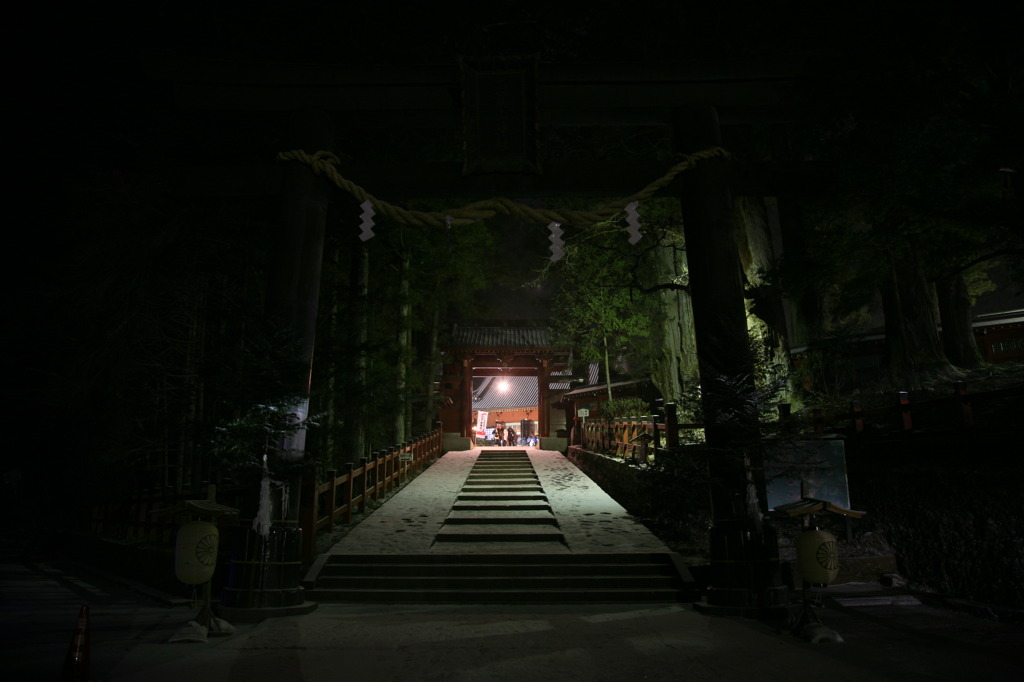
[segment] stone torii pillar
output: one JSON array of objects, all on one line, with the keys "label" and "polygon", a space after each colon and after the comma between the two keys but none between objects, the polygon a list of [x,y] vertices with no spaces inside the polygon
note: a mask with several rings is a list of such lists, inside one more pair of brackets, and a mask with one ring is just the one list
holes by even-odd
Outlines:
[{"label": "stone torii pillar", "polygon": [[[681,208],[685,238],[711,483],[711,499],[714,524],[711,533],[711,580],[706,609],[731,615],[751,615],[782,607],[789,598],[782,583],[776,536],[761,519],[767,511],[764,484],[753,474],[762,463],[757,413],[744,403],[753,393],[754,362],[748,341],[742,269],[736,239],[736,226],[730,185],[731,163],[720,156],[698,162],[696,166],[681,174]],[[676,152],[690,153],[721,145],[717,112],[711,105],[697,105],[674,111]]]},{"label": "stone torii pillar", "polygon": [[[294,375],[285,377],[293,394],[306,396],[305,402],[296,408],[295,419],[303,419],[307,416],[328,204],[328,184],[302,163],[283,164],[282,205],[279,227],[274,234],[270,254],[268,293],[264,313],[270,325],[282,330],[298,343],[301,362]],[[301,529],[299,525],[300,477],[294,477],[285,483],[290,489],[288,509],[274,503],[270,512],[271,526],[263,535],[254,528],[242,527],[235,565],[221,599],[221,611],[238,616],[247,612],[246,618],[304,614],[316,608],[316,603],[305,601],[301,581]],[[302,111],[293,113],[289,133],[294,148],[315,151],[332,149],[334,142],[334,124],[329,115],[320,111]],[[305,433],[290,436],[284,445],[302,457],[305,449]]]},{"label": "stone torii pillar", "polygon": [[[282,204],[280,226],[273,235],[270,254],[266,316],[270,324],[284,331],[298,343],[303,368],[301,373],[287,378],[295,394],[309,396],[317,317],[328,203],[329,186],[324,178],[317,177],[311,169],[303,164],[290,162],[282,165]],[[300,111],[293,114],[289,132],[295,148],[315,151],[332,149],[334,142],[334,122],[327,113],[319,111]],[[293,444],[297,450],[304,450],[303,440]]]}]

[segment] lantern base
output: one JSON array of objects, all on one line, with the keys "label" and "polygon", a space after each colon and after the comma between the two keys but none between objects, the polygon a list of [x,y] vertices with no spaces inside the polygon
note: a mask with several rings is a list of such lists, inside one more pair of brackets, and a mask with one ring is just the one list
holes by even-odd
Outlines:
[{"label": "lantern base", "polygon": [[787,604],[789,598],[788,587],[778,586],[759,590],[748,588],[731,588],[709,587],[706,600],[693,603],[694,610],[706,615],[735,616],[784,621],[789,615]]},{"label": "lantern base", "polygon": [[824,625],[814,609],[815,603],[811,596],[810,590],[813,584],[803,581],[803,596],[800,611],[791,630],[793,634],[814,644],[827,642],[842,643],[843,639],[836,631]]},{"label": "lantern base", "polygon": [[242,608],[220,606],[217,611],[226,618],[239,623],[247,623],[260,622],[270,618],[300,615],[306,615],[318,609],[318,602],[304,601],[298,604],[279,607],[240,607]]},{"label": "lantern base", "polygon": [[794,633],[799,637],[813,644],[826,643],[843,643],[844,641],[840,634],[819,622],[817,623],[809,623]]}]

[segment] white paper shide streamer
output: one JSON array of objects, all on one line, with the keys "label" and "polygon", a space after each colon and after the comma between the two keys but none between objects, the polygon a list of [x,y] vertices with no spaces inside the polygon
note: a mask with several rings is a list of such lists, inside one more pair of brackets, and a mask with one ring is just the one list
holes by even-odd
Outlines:
[{"label": "white paper shide streamer", "polygon": [[550,260],[555,263],[564,256],[564,243],[562,239],[563,231],[561,228],[561,223],[552,221],[548,227],[550,233],[549,240],[551,244],[550,248],[551,252]]},{"label": "white paper shide streamer", "polygon": [[628,231],[630,236],[628,241],[631,245],[635,245],[642,237],[639,220],[638,205],[638,201],[632,201],[625,208],[627,219]]},{"label": "white paper shide streamer", "polygon": [[364,211],[360,214],[361,222],[360,227],[361,231],[358,237],[364,242],[375,236],[373,229],[374,224],[373,217],[375,213],[372,202],[366,199],[359,207]]},{"label": "white paper shide streamer", "polygon": [[272,522],[272,512],[271,495],[273,490],[281,490],[281,509],[288,509],[288,488],[284,482],[274,480],[270,478],[267,466],[267,458],[264,454],[263,461],[263,476],[261,481],[259,501],[257,512],[253,521],[252,528],[262,537],[268,537]]}]

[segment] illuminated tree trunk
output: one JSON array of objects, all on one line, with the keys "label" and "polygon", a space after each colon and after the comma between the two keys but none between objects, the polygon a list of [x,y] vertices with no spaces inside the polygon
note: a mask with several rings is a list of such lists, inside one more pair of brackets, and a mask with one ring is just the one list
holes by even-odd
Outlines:
[{"label": "illuminated tree trunk", "polygon": [[[661,316],[652,330],[651,351],[652,378],[666,402],[680,405],[691,415],[685,421],[692,421],[694,406],[687,406],[682,399],[688,387],[693,387],[698,383],[696,346],[693,330],[693,315],[689,292],[677,289],[662,289],[655,294],[659,300],[658,310]],[[685,252],[676,246],[666,245],[652,251],[648,262],[653,282],[682,282],[687,278]]]},{"label": "illuminated tree trunk", "polygon": [[761,389],[772,395],[789,387],[777,385],[784,382],[790,365],[788,336],[785,313],[781,297],[763,286],[762,273],[769,271],[775,264],[778,255],[776,249],[781,253],[781,235],[771,228],[776,215],[774,202],[762,197],[740,197],[736,203],[738,218],[741,228],[738,232],[740,258],[747,284],[748,319],[759,347],[758,370],[762,382]]}]

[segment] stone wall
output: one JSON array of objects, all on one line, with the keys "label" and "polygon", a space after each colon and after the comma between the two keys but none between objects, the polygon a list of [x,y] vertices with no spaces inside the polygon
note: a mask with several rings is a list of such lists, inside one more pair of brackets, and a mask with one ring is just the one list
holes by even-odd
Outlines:
[{"label": "stone wall", "polygon": [[603,489],[609,495],[634,515],[649,501],[651,492],[641,479],[637,469],[613,458],[583,450],[578,446],[572,446],[568,448],[567,458]]},{"label": "stone wall", "polygon": [[691,568],[707,563],[709,537],[706,531],[711,522],[706,481],[706,472],[702,472],[704,456],[696,450],[689,452],[685,461],[677,460],[675,467],[663,462],[663,466],[656,469],[642,469],[617,459],[583,450],[578,446],[570,446],[567,457],[631,514],[643,523],[673,550],[681,554]]}]

